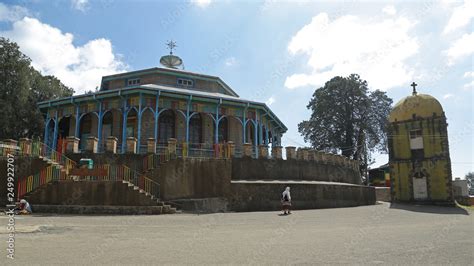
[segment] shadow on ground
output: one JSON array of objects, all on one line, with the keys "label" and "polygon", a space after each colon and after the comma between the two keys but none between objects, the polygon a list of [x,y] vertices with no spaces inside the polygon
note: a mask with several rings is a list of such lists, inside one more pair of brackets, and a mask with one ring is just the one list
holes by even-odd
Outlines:
[{"label": "shadow on ground", "polygon": [[396,203],[391,203],[390,206],[391,209],[397,209],[409,211],[426,213],[447,214],[469,215],[470,215],[468,211],[460,207],[456,206],[445,206],[423,205],[410,204]]}]

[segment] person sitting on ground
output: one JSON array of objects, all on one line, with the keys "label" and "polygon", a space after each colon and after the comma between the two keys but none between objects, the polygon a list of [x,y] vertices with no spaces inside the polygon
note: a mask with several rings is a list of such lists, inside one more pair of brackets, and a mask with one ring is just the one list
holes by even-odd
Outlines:
[{"label": "person sitting on ground", "polygon": [[282,194],[282,204],[283,214],[291,214],[290,210],[291,204],[291,198],[290,191],[290,187],[286,187],[285,191]]},{"label": "person sitting on ground", "polygon": [[23,215],[27,214],[31,214],[32,212],[31,206],[25,199],[21,199],[20,202],[19,208],[17,208],[18,212],[18,214]]}]

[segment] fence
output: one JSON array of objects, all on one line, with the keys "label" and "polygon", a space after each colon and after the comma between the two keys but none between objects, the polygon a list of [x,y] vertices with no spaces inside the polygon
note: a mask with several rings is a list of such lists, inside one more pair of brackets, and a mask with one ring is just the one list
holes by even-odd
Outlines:
[{"label": "fence", "polygon": [[[8,153],[17,156],[25,156],[42,158],[46,158],[51,165],[44,168],[37,173],[29,176],[17,179],[17,195],[18,199],[30,192],[41,186],[54,181],[75,180],[76,178],[69,175],[71,169],[76,168],[76,162],[68,158],[61,153],[55,150],[38,140],[32,140],[34,141],[22,142],[18,145],[14,142],[0,142],[0,154],[6,157]],[[85,176],[81,180],[96,181],[126,181],[131,183],[147,193],[155,197],[159,197],[159,184],[146,176],[135,171],[124,165],[98,165],[97,168],[104,168],[108,171],[106,176]]]},{"label": "fence", "polygon": [[44,168],[38,173],[23,178],[19,178],[17,188],[17,198],[20,199],[26,194],[34,190],[40,186],[44,185],[53,181],[66,180],[68,176],[66,174],[62,167],[58,165],[51,165]]}]

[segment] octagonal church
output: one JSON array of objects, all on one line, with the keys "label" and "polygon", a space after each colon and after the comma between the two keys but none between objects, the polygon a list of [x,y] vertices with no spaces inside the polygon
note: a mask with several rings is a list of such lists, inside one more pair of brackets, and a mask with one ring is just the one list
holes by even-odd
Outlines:
[{"label": "octagonal church", "polygon": [[167,143],[170,138],[180,143],[186,143],[190,153],[194,151],[212,151],[213,145],[231,142],[235,144],[235,153],[240,151],[243,143],[252,143],[254,153],[258,152],[257,145],[280,145],[281,137],[288,129],[265,103],[243,99],[219,77],[186,71],[181,68],[182,62],[180,58],[172,54],[172,49],[169,55],[163,56],[160,61],[163,66],[106,76],[102,77],[100,88],[98,92],[51,100],[38,103],[40,109],[45,116],[45,143],[57,150],[65,150],[66,137],[77,139],[80,152],[85,149],[87,139],[96,138],[98,152],[105,151],[105,139],[115,138],[117,142],[117,153],[127,153],[126,139],[135,139],[137,153],[145,153],[147,149],[147,141],[153,139],[156,144],[156,152]]}]

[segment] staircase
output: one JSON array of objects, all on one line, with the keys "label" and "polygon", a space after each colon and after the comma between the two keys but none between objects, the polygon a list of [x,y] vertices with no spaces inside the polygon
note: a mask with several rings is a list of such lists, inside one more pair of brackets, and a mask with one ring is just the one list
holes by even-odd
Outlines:
[{"label": "staircase", "polygon": [[[76,167],[76,162],[59,153],[46,145],[38,141],[34,141],[30,146],[20,145],[19,149],[15,151],[16,155],[36,157],[41,159],[49,165],[36,174],[27,177],[19,178],[17,182],[17,192],[18,200],[21,198],[29,199],[33,205],[40,207],[42,202],[49,203],[54,203],[44,198],[56,186],[60,186],[61,182],[74,186],[76,182],[78,187],[82,181],[90,181],[89,183],[96,181],[111,182],[120,183],[127,187],[130,192],[137,194],[135,197],[142,198],[140,202],[145,205],[129,206],[130,207],[141,209],[143,213],[150,213],[144,208],[151,207],[156,207],[152,214],[169,214],[178,212],[175,208],[159,199],[159,184],[142,174],[136,172],[124,165],[100,165],[95,167],[108,169],[108,175],[103,177],[97,177],[91,176],[82,178],[80,182],[73,181],[74,177],[70,175],[70,170]],[[98,209],[106,209],[109,207],[105,206],[94,206]],[[55,202],[61,205],[64,210],[64,202]],[[108,210],[107,213],[115,213]]]},{"label": "staircase", "polygon": [[[72,213],[93,214],[172,214],[177,212],[176,209],[156,198],[128,181],[95,181],[87,182],[66,180],[68,181],[53,182],[43,185],[23,197],[32,203],[35,212],[50,213],[61,213],[68,214]],[[106,191],[103,197],[96,197],[101,188]]]},{"label": "staircase", "polygon": [[[175,154],[170,154],[168,149],[164,149],[164,152],[161,154],[149,154],[144,157],[143,162],[143,170],[145,174],[149,173],[154,170],[159,169],[162,164],[164,164],[173,159],[176,159],[177,155]],[[166,201],[165,204],[167,204],[177,209],[181,207],[178,203],[170,201]]]}]

